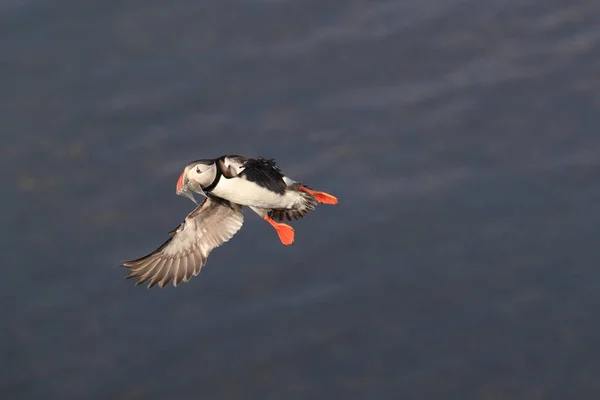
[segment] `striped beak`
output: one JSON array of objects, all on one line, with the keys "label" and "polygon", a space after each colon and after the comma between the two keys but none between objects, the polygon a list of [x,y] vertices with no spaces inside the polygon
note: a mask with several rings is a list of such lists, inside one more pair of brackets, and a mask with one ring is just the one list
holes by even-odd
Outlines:
[{"label": "striped beak", "polygon": [[176,194],[181,196],[185,196],[191,200],[196,204],[198,204],[198,203],[189,187],[188,180],[186,176],[187,171],[187,167],[180,176],[177,182],[176,189]]},{"label": "striped beak", "polygon": [[187,178],[185,176],[187,171],[185,169],[180,176],[177,182],[176,188],[176,192],[178,195],[183,191],[185,190]]}]

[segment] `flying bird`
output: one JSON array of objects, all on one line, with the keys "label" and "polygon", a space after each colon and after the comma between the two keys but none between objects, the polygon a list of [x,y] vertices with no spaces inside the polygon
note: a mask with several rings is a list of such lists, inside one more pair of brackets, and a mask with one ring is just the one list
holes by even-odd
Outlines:
[{"label": "flying bird", "polygon": [[[243,222],[242,206],[247,206],[271,225],[275,230],[282,244],[289,245],[294,242],[294,229],[289,225],[279,221],[303,218],[319,204],[338,204],[338,198],[327,193],[314,190],[284,175],[273,159],[249,158],[237,155],[225,155],[215,159],[194,160],[186,165],[177,182],[176,194],[190,198],[197,206],[178,227],[169,233],[170,237],[158,249],[147,255],[135,260],[125,262],[123,266],[131,271],[127,278],[138,278],[137,286],[149,280],[148,288],[158,284],[161,288],[173,281],[173,286],[177,287],[182,282],[187,282],[194,276],[198,275],[212,250],[230,240],[242,228]],[[199,204],[193,194],[203,195],[204,199]]]}]

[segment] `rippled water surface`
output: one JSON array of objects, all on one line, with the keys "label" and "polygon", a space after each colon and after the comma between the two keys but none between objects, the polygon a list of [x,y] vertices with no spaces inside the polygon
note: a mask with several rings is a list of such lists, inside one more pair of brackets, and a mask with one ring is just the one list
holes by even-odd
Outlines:
[{"label": "rippled water surface", "polygon": [[[600,138],[599,129],[600,85],[600,2],[527,0],[520,2],[459,0],[351,1],[272,0],[268,1],[28,1],[0,0],[0,93],[2,205],[1,364],[0,392],[5,399],[561,399],[591,399],[600,397],[600,207]],[[187,161],[228,153],[274,157],[289,176],[340,197],[339,207],[322,207],[296,223],[296,245],[282,247],[270,226],[248,211],[244,228],[229,243],[213,252],[198,278],[176,289],[137,288],[118,263],[152,251],[194,206],[174,193],[175,181]]]}]

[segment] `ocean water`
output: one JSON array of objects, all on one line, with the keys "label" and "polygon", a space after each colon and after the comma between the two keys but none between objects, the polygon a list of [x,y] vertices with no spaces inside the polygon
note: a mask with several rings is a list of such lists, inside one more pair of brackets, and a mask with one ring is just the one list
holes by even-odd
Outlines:
[{"label": "ocean water", "polygon": [[[0,86],[2,209],[0,332],[0,394],[7,399],[594,399],[600,397],[600,246],[600,137],[598,133],[600,100],[600,2],[474,0],[339,1],[283,0],[245,1],[0,1]],[[177,288],[137,288],[118,264],[154,250],[194,206],[174,193],[176,180],[187,161],[230,153],[275,158],[287,175],[340,197],[339,207],[323,206],[296,223],[296,244],[282,247],[271,227],[247,210],[244,228],[227,244],[213,251],[199,276]]]}]

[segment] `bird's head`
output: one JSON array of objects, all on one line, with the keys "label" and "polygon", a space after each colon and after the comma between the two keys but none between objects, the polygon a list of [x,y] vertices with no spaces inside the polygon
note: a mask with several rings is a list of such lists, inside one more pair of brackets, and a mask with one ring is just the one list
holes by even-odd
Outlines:
[{"label": "bird's head", "polygon": [[177,182],[176,189],[176,194],[187,197],[196,203],[197,203],[193,195],[193,192],[201,194],[204,194],[203,189],[212,184],[217,175],[217,166],[213,160],[199,160],[190,163],[185,167]]}]

